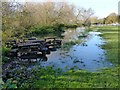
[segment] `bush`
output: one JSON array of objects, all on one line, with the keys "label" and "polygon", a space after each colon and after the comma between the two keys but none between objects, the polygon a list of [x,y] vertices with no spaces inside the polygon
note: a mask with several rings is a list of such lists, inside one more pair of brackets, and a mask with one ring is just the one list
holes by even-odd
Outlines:
[{"label": "bush", "polygon": [[59,37],[62,37],[61,34],[66,31],[64,29],[64,24],[57,24],[53,26],[53,27],[54,32],[52,33]]},{"label": "bush", "polygon": [[2,54],[3,56],[7,56],[9,53],[11,49],[6,47],[2,47]]},{"label": "bush", "polygon": [[54,34],[58,36],[58,35],[62,35],[60,34],[64,32],[64,24],[57,24],[53,26],[42,26],[44,27],[38,26],[32,27],[30,31],[31,31],[28,36],[30,35],[31,36],[46,35],[49,34]]},{"label": "bush", "polygon": [[11,49],[10,48],[2,47],[2,62],[4,63],[8,62],[8,58],[7,57],[10,52]]},{"label": "bush", "polygon": [[43,27],[37,26],[39,27],[35,26],[37,27],[32,27],[30,31],[32,31],[28,34],[31,36],[32,36],[45,35],[53,32],[53,28],[50,26]]},{"label": "bush", "polygon": [[64,24],[56,24],[56,26],[55,24],[53,28],[54,32],[59,33],[60,31],[60,33],[64,32]]},{"label": "bush", "polygon": [[79,26],[75,24],[76,25],[65,25],[66,28],[77,28]]}]

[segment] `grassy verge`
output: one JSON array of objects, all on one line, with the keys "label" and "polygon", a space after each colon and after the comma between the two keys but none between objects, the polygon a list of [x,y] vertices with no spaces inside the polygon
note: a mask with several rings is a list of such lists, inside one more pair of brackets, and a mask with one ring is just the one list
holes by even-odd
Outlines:
[{"label": "grassy verge", "polygon": [[120,48],[118,46],[118,27],[112,26],[108,26],[110,27],[107,26],[105,27],[99,27],[98,31],[102,32],[101,37],[103,37],[105,39],[106,43],[107,44],[102,45],[102,48],[106,50],[107,51],[106,55],[107,59],[108,60],[113,63],[116,64],[118,64],[118,51]]}]

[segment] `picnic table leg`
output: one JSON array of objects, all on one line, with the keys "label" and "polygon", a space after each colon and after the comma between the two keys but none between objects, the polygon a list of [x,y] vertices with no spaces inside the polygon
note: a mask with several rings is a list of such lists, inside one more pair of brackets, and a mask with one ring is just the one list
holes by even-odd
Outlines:
[{"label": "picnic table leg", "polygon": [[46,52],[42,51],[42,55],[45,56],[46,56]]}]

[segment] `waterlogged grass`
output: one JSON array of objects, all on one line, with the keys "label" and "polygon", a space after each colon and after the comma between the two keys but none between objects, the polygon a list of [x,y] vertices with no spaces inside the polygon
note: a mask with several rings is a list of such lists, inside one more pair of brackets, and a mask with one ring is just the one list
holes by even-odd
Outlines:
[{"label": "waterlogged grass", "polygon": [[94,88],[92,87],[99,88],[117,88],[118,86],[118,81],[119,83],[118,76],[118,71],[119,67],[115,67],[117,68],[106,69],[102,71],[98,72],[94,72],[92,73],[87,71],[81,70],[76,70],[78,71],[71,70],[67,72],[64,73],[60,71],[60,68],[59,71],[61,72],[56,73],[56,70],[54,70],[51,68],[43,69],[39,69],[36,74],[37,80],[36,78],[30,79],[34,81],[30,81],[33,83],[26,83],[22,84],[22,87],[25,88]]},{"label": "waterlogged grass", "polygon": [[[26,77],[17,77],[13,79],[11,78],[7,80],[6,84],[3,84],[3,88],[5,89],[6,88],[32,88],[30,89],[39,88],[118,88],[120,82],[118,76],[119,76],[118,71],[119,68],[120,70],[120,67],[115,66],[117,67],[114,68],[104,69],[98,72],[89,72],[84,70],[80,70],[74,71],[75,70],[70,70],[66,72],[62,72],[62,70],[58,68],[59,69],[53,70],[53,68],[52,67],[40,68],[29,71],[29,74],[31,74],[31,77],[26,79],[24,78]],[[22,79],[23,78],[25,79]]]},{"label": "waterlogged grass", "polygon": [[119,51],[118,44],[118,33],[104,33],[104,31],[102,35],[101,36],[108,42],[101,47],[107,51],[106,57],[107,55],[107,59],[111,62],[115,64],[118,64],[118,49]]},{"label": "waterlogged grass", "polygon": [[114,64],[118,64],[118,50],[120,50],[120,48],[118,46],[118,27],[116,26],[117,27],[113,26],[108,26],[110,27],[106,26],[108,27],[99,27],[99,30],[97,31],[101,30],[99,31],[103,33],[100,35],[100,36],[104,38],[106,42],[106,44],[102,45],[102,48],[106,50],[106,54],[107,60],[108,60]]},{"label": "waterlogged grass", "polygon": [[67,51],[73,46],[77,44],[79,44],[83,41],[81,40],[74,40],[76,41],[72,41],[63,43],[62,47],[61,45],[61,50],[63,50]]}]

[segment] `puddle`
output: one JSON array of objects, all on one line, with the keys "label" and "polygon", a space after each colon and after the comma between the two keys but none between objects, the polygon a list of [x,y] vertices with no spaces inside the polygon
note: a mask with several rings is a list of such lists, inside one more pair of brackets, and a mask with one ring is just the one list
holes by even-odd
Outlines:
[{"label": "puddle", "polygon": [[[100,32],[89,32],[88,36],[85,39],[84,37],[84,42],[80,44],[73,45],[70,49],[69,51],[63,51],[60,49],[54,52],[50,52],[52,53],[49,55],[47,55],[48,59],[46,62],[40,62],[41,65],[45,67],[46,66],[54,66],[54,68],[60,68],[64,71],[71,69],[75,68],[74,69],[76,70],[81,69],[91,71],[93,72],[97,70],[102,68],[109,67],[113,66],[113,64],[107,61],[105,55],[105,50],[101,49],[100,46],[101,45],[105,43],[105,41],[99,36]],[[84,31],[79,28],[75,29],[77,30],[69,30],[63,34],[65,35],[63,42],[64,41],[65,43],[66,39],[68,41],[80,39],[79,37],[78,39],[79,33],[79,32],[83,32]]]}]

